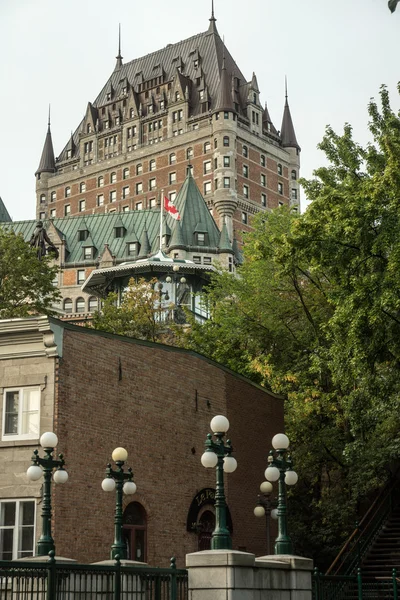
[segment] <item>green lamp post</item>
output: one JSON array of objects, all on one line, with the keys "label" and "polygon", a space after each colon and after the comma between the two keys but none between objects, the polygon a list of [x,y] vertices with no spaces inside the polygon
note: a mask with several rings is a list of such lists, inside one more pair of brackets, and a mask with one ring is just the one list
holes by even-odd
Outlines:
[{"label": "green lamp post", "polygon": [[118,555],[120,559],[126,559],[127,555],[126,546],[123,540],[122,535],[123,509],[122,510],[123,494],[132,495],[136,492],[137,487],[133,480],[132,468],[128,468],[127,472],[124,472],[123,467],[128,455],[127,451],[123,448],[119,447],[112,452],[112,458],[116,465],[116,470],[112,469],[111,464],[107,464],[106,473],[106,477],[102,482],[101,486],[104,491],[109,492],[116,490],[116,502],[114,523],[115,529],[114,542],[111,547],[111,559],[114,559]]},{"label": "green lamp post", "polygon": [[55,483],[61,484],[66,482],[68,478],[68,474],[64,467],[65,462],[61,453],[58,459],[53,458],[54,449],[58,443],[58,439],[56,434],[52,432],[45,432],[40,439],[40,444],[46,454],[43,458],[39,457],[39,450],[34,450],[32,457],[32,464],[27,470],[27,476],[32,481],[37,481],[43,476],[44,480],[43,484],[42,519],[42,532],[36,548],[36,555],[41,556],[47,556],[50,551],[55,551],[55,545],[52,537],[51,530],[52,507],[51,506],[51,485],[52,475]]},{"label": "green lamp post", "polygon": [[293,485],[297,483],[298,477],[296,472],[292,470],[292,460],[288,454],[289,440],[285,434],[276,434],[272,440],[272,445],[274,449],[270,451],[268,461],[269,465],[265,472],[265,477],[269,482],[279,481],[279,488],[277,514],[278,520],[278,536],[275,542],[275,554],[293,554],[292,542],[288,534],[287,521],[287,504],[286,485]]},{"label": "green lamp post", "polygon": [[276,508],[277,504],[276,499],[272,500],[271,496],[273,489],[272,483],[268,481],[261,482],[260,488],[261,494],[258,495],[257,504],[253,511],[255,516],[260,518],[265,516],[266,522],[266,538],[267,554],[271,554],[271,546],[270,533],[271,517],[276,520],[277,516],[277,510]]},{"label": "green lamp post", "polygon": [[227,527],[227,515],[223,472],[230,473],[235,471],[237,467],[237,462],[235,458],[230,456],[233,450],[229,439],[224,445],[223,439],[225,434],[229,428],[229,422],[227,418],[221,415],[217,415],[211,421],[210,426],[216,439],[214,442],[211,434],[207,434],[205,445],[205,451],[201,457],[201,461],[204,467],[209,468],[216,467],[216,486],[215,501],[216,523],[215,528],[212,534],[211,549],[232,549],[232,542],[230,533]]}]

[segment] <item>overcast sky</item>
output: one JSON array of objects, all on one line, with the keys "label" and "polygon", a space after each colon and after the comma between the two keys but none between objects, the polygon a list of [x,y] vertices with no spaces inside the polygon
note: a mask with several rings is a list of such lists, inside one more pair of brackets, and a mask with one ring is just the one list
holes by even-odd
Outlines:
[{"label": "overcast sky", "polygon": [[[48,105],[51,104],[51,125],[55,155],[59,154],[84,115],[88,101],[93,101],[114,68],[118,42],[118,22],[122,30],[122,54],[126,62],[206,30],[211,12],[211,0],[178,0],[138,2],[131,0],[0,0],[0,103],[1,125],[0,164],[0,194],[14,220],[31,219],[35,214],[35,172],[39,163],[46,132]],[[328,123],[338,132],[346,121],[353,125],[356,139],[363,144],[368,140],[368,124],[367,106],[370,97],[377,97],[380,85],[385,83],[391,92],[392,106],[398,109],[400,104],[396,86],[400,78],[400,7],[392,16],[387,7],[386,0],[214,0],[218,30],[246,78],[250,81],[253,70],[257,75],[262,102],[267,101],[274,125],[280,130],[284,101],[284,77],[288,77],[289,102],[298,141],[301,146],[302,175],[308,178],[323,161],[323,154],[316,148]]]}]

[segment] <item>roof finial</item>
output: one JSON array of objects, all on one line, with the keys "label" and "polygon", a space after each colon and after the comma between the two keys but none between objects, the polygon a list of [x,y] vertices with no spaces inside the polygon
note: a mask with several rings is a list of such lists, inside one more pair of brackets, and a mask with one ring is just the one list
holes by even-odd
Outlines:
[{"label": "roof finial", "polygon": [[288,99],[287,86],[287,77],[285,74],[285,99],[286,103],[288,103]]},{"label": "roof finial", "polygon": [[121,54],[121,25],[119,22],[119,35],[118,50],[118,54],[116,57],[117,61],[115,69],[119,69],[122,65],[123,64],[122,61],[123,58]]},{"label": "roof finial", "polygon": [[50,123],[51,107],[50,102],[49,104],[48,119],[48,131],[50,131]]},{"label": "roof finial", "polygon": [[214,0],[212,0],[212,7],[211,14],[211,18],[209,19],[210,23],[208,30],[208,33],[216,33],[216,27],[215,22],[216,24],[216,19],[214,15]]}]

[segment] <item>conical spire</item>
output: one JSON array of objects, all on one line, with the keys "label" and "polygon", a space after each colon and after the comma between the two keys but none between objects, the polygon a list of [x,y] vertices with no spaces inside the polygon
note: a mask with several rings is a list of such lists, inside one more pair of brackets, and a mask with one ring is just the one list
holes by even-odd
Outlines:
[{"label": "conical spire", "polygon": [[216,19],[214,15],[214,0],[212,0],[212,7],[211,14],[211,18],[209,19],[210,23],[208,30],[208,33],[217,33],[216,24]]},{"label": "conical spire", "polygon": [[281,131],[281,138],[283,147],[289,147],[296,148],[300,151],[300,146],[298,145],[291,116],[290,110],[288,102],[287,86],[287,82],[285,77],[285,104],[282,122]]},{"label": "conical spire", "polygon": [[272,133],[277,134],[277,131],[273,124],[267,107],[267,103],[265,101],[265,107],[263,113],[263,119],[262,117],[263,124],[267,130],[268,131]]},{"label": "conical spire", "polygon": [[231,244],[226,223],[226,222],[225,218],[224,220],[221,232],[219,244],[219,252],[228,252],[233,253],[232,245]]},{"label": "conical spire", "polygon": [[50,125],[50,105],[49,107],[48,128],[43,149],[39,166],[35,174],[35,176],[45,172],[54,173],[55,171],[55,161]]},{"label": "conical spire", "polygon": [[116,57],[117,62],[114,70],[117,70],[121,68],[123,64],[122,60],[123,58],[121,54],[121,26],[119,23],[119,39],[118,50],[118,54]]},{"label": "conical spire", "polygon": [[173,230],[171,239],[169,244],[169,248],[170,250],[174,248],[184,248],[185,246],[181,225],[179,220],[178,219],[175,223]]},{"label": "conical spire", "polygon": [[12,220],[0,196],[0,223],[7,222],[11,222]]},{"label": "conical spire", "polygon": [[139,258],[146,258],[151,252],[151,248],[148,236],[147,228],[146,225],[141,236],[140,241],[140,251],[138,257]]},{"label": "conical spire", "polygon": [[216,103],[214,111],[234,111],[234,107],[232,95],[231,79],[227,72],[226,68],[225,59],[225,44],[223,47],[223,53],[222,66],[220,78],[220,84]]}]

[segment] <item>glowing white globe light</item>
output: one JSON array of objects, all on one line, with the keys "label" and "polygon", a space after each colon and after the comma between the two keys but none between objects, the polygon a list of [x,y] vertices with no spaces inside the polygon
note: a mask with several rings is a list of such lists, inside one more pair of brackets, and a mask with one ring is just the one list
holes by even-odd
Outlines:
[{"label": "glowing white globe light", "polygon": [[271,482],[277,481],[279,479],[280,473],[278,468],[273,466],[269,466],[265,471],[264,475],[267,480]]},{"label": "glowing white globe light", "polygon": [[124,462],[126,461],[128,457],[128,453],[127,452],[124,448],[120,447],[116,448],[115,448],[112,454],[112,458],[115,462],[119,461]]},{"label": "glowing white globe light", "polygon": [[210,424],[211,430],[215,433],[225,433],[228,431],[229,427],[229,422],[227,418],[225,416],[221,415],[217,415],[212,419]]},{"label": "glowing white globe light", "polygon": [[276,449],[287,449],[289,446],[289,438],[284,434],[277,434],[273,437],[272,442],[272,446]]},{"label": "glowing white globe light", "polygon": [[271,511],[271,515],[272,519],[277,520],[278,518],[278,509],[274,509]]},{"label": "glowing white globe light", "polygon": [[201,462],[204,467],[209,468],[215,467],[217,465],[218,459],[217,455],[213,452],[211,451],[207,451],[202,454],[201,458]]},{"label": "glowing white globe light", "polygon": [[115,488],[115,483],[114,479],[110,478],[106,478],[102,481],[101,485],[102,489],[107,492],[112,492]]},{"label": "glowing white globe light", "polygon": [[273,488],[272,484],[268,481],[264,481],[260,486],[260,491],[264,494],[268,494],[272,492]]},{"label": "glowing white globe light", "polygon": [[296,472],[292,470],[288,470],[285,474],[285,480],[286,484],[291,486],[296,484],[298,480],[298,476]]},{"label": "glowing white globe light", "polygon": [[27,474],[28,478],[32,481],[36,481],[40,479],[42,477],[43,473],[43,472],[40,466],[36,465],[31,465],[27,470]]},{"label": "glowing white globe light", "polygon": [[44,448],[53,448],[57,446],[58,442],[58,438],[56,434],[52,432],[46,432],[44,433],[43,433],[40,439],[40,445]]},{"label": "glowing white globe light", "polygon": [[237,462],[235,458],[230,456],[226,456],[224,459],[223,470],[227,473],[232,473],[236,470],[237,466]]},{"label": "glowing white globe light", "polygon": [[254,509],[254,515],[257,517],[263,517],[265,514],[265,510],[263,506],[256,506]]},{"label": "glowing white globe light", "polygon": [[54,482],[58,484],[62,484],[66,482],[68,479],[68,475],[67,471],[63,469],[59,469],[54,472],[53,477]]},{"label": "glowing white globe light", "polygon": [[132,495],[136,493],[137,488],[136,484],[132,481],[126,481],[123,486],[123,490],[124,494],[128,495]]}]

